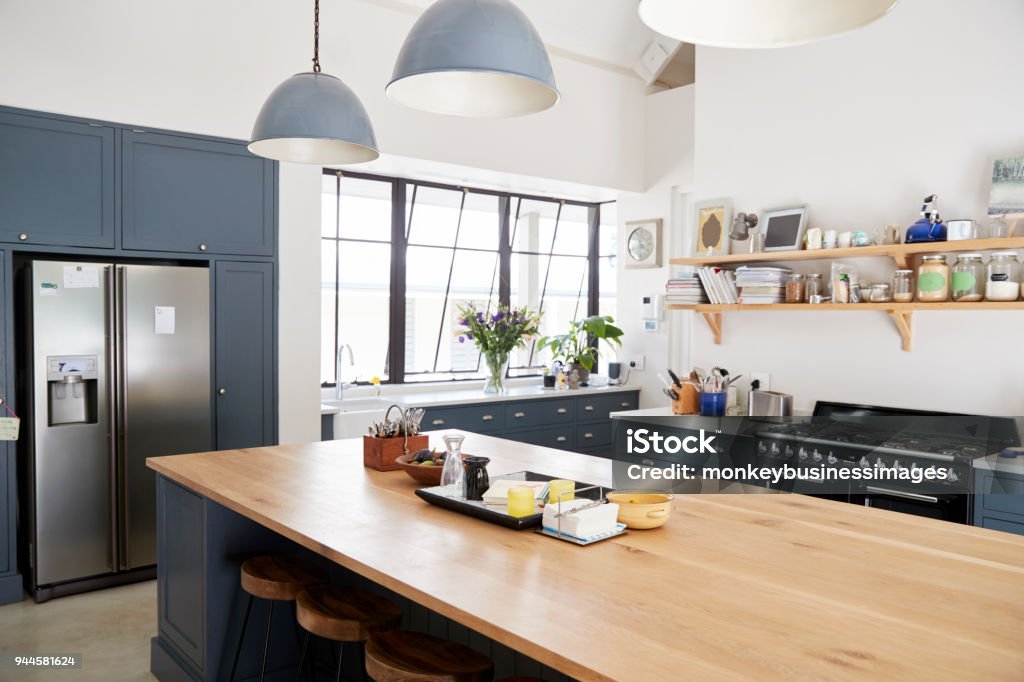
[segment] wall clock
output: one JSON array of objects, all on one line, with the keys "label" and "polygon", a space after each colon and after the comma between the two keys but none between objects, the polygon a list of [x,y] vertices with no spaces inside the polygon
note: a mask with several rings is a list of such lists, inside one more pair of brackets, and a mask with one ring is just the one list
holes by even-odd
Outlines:
[{"label": "wall clock", "polygon": [[626,268],[655,268],[661,266],[661,238],[662,220],[658,219],[648,220],[632,221],[625,223],[624,238],[620,240],[622,247],[622,258]]}]

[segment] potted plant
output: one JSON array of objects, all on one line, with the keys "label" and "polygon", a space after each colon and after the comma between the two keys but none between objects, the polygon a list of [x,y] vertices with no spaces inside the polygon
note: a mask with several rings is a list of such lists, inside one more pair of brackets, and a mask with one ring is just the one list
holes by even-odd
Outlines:
[{"label": "potted plant", "polygon": [[578,371],[581,385],[588,385],[590,371],[596,363],[599,353],[597,342],[602,340],[611,347],[621,347],[621,337],[624,332],[613,324],[615,320],[610,316],[593,315],[582,320],[571,321],[569,333],[543,337],[538,344],[538,350],[550,348],[555,358],[564,361],[570,374],[573,370]]},{"label": "potted plant", "polygon": [[504,380],[511,351],[524,346],[539,332],[540,313],[531,312],[528,308],[511,308],[502,305],[492,314],[477,310],[473,303],[459,307],[459,322],[465,329],[459,331],[459,342],[473,341],[480,351],[486,367],[487,375],[484,389],[484,393],[502,393],[504,389]]}]

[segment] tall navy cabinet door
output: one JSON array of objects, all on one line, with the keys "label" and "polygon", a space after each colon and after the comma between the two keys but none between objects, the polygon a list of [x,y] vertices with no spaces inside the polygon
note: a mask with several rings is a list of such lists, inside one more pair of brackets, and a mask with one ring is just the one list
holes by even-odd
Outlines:
[{"label": "tall navy cabinet door", "polygon": [[114,128],[33,116],[0,112],[0,240],[32,244],[114,248],[115,240],[115,135]]},{"label": "tall navy cabinet door", "polygon": [[273,445],[277,439],[274,408],[275,366],[274,333],[274,272],[272,263],[261,263],[218,261],[215,266],[215,309],[216,443],[219,450]]},{"label": "tall navy cabinet door", "polygon": [[241,255],[272,256],[274,251],[274,163],[251,154],[243,144],[199,139],[174,135],[125,130],[122,141],[123,232],[122,245],[125,249]]}]

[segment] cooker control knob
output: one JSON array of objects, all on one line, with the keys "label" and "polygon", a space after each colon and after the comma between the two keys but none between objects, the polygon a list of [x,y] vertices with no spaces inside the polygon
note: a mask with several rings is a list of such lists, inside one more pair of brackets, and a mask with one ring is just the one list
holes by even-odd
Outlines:
[{"label": "cooker control knob", "polygon": [[884,468],[884,463],[881,457],[877,458],[874,465],[876,469],[879,469]]},{"label": "cooker control knob", "polygon": [[953,468],[948,468],[948,480],[955,483],[959,480],[959,476]]},{"label": "cooker control knob", "polygon": [[870,468],[871,465],[870,462],[866,456],[861,456],[863,457],[859,460],[858,465],[862,468]]},{"label": "cooker control knob", "polygon": [[901,464],[899,460],[897,459],[898,460],[894,460],[892,467],[894,470],[898,471],[904,468]]},{"label": "cooker control knob", "polygon": [[809,455],[805,448],[801,447],[798,452],[798,456],[799,460],[803,461],[808,459]]},{"label": "cooker control knob", "polygon": [[822,454],[821,454],[816,448],[813,453],[813,460],[816,462],[821,462],[823,458]]},{"label": "cooker control knob", "polygon": [[789,445],[787,445],[785,449],[785,456],[788,460],[789,459],[793,457],[795,453],[793,448]]},{"label": "cooker control knob", "polygon": [[771,446],[771,455],[774,457],[778,457],[781,451],[779,445],[776,443],[772,443]]},{"label": "cooker control knob", "polygon": [[827,457],[827,462],[832,465],[836,464],[838,462],[838,458],[831,452],[830,451]]},{"label": "cooker control knob", "polygon": [[765,443],[763,442],[759,442],[758,447],[758,452],[761,454],[766,454],[767,452],[767,447]]}]

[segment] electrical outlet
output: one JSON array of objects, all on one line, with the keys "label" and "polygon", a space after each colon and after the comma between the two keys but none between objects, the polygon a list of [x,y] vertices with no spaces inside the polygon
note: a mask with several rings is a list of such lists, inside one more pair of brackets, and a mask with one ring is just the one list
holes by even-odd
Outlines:
[{"label": "electrical outlet", "polygon": [[626,356],[623,360],[624,365],[631,370],[640,371],[644,371],[645,367],[645,355],[632,355],[630,356]]},{"label": "electrical outlet", "polygon": [[771,390],[770,379],[771,381],[771,375],[767,372],[753,372],[751,375],[751,381],[760,381],[759,389],[766,391]]}]

